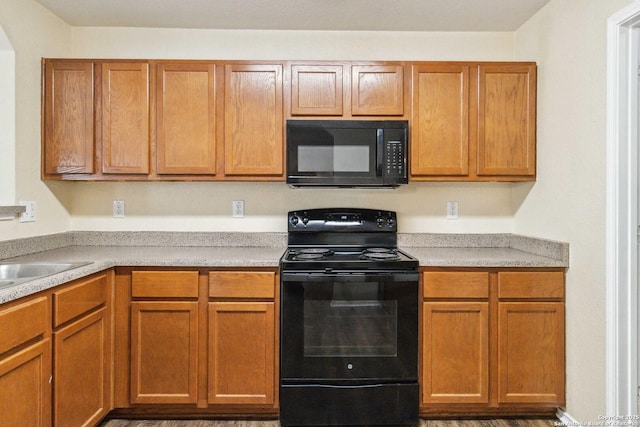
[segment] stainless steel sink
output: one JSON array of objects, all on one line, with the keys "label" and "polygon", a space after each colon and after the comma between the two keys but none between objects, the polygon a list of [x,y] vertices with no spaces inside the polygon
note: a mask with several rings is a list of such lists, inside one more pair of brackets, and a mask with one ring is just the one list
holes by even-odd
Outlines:
[{"label": "stainless steel sink", "polygon": [[0,262],[0,289],[19,284],[28,281],[33,280],[69,270],[86,265],[90,264],[90,262],[72,262],[68,263],[60,262]]},{"label": "stainless steel sink", "polygon": [[0,289],[8,287],[15,285],[15,281],[9,280],[0,280]]}]

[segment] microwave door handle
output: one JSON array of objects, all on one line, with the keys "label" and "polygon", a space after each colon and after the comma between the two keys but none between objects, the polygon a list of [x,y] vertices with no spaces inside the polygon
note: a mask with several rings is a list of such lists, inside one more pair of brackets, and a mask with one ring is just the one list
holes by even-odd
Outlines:
[{"label": "microwave door handle", "polygon": [[377,156],[376,161],[376,177],[382,177],[384,168],[383,167],[383,163],[384,155],[383,151],[384,145],[384,130],[380,128],[377,131],[377,148],[376,152]]}]

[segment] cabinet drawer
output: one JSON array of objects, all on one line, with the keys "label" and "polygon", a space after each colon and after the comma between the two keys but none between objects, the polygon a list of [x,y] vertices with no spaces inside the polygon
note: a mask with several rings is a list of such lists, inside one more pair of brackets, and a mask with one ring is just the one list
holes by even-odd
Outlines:
[{"label": "cabinet drawer", "polygon": [[423,272],[423,298],[488,298],[489,272]]},{"label": "cabinet drawer", "polygon": [[560,299],[564,299],[564,273],[559,271],[557,272],[498,272],[498,290],[499,298],[504,299],[513,298]]},{"label": "cabinet drawer", "polygon": [[132,271],[132,297],[165,297],[188,298],[198,298],[198,271]]},{"label": "cabinet drawer", "polygon": [[0,354],[5,352],[36,337],[45,333],[47,329],[48,305],[46,297],[40,297],[25,302],[5,310],[0,311]]},{"label": "cabinet drawer", "polygon": [[209,272],[209,297],[228,298],[262,298],[271,299],[275,298],[275,272]]},{"label": "cabinet drawer", "polygon": [[80,315],[105,304],[107,300],[107,274],[101,274],[101,275],[80,281],[76,284],[66,288],[53,294],[54,320],[54,328]]}]

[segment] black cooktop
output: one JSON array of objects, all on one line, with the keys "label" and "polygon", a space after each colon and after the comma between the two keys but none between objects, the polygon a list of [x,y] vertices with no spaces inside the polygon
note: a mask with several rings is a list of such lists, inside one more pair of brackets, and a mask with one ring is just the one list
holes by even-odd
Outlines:
[{"label": "black cooktop", "polygon": [[281,266],[285,269],[308,269],[312,270],[341,269],[353,270],[358,269],[405,269],[418,267],[418,260],[405,252],[396,248],[382,248],[374,247],[370,248],[306,247],[301,248],[289,247],[281,259]]},{"label": "black cooktop", "polygon": [[289,247],[281,259],[282,269],[349,269],[412,269],[418,267],[418,260],[397,248],[397,220],[396,213],[391,211],[355,208],[324,208],[288,212],[288,239]]}]

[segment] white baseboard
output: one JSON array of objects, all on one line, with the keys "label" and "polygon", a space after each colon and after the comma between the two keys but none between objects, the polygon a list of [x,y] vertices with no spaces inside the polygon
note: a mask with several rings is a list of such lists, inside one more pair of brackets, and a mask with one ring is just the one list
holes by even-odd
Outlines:
[{"label": "white baseboard", "polygon": [[568,426],[577,426],[581,424],[562,408],[557,408],[556,415],[559,420],[563,425]]}]

